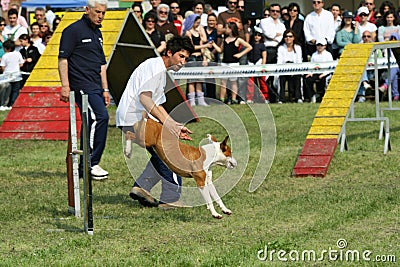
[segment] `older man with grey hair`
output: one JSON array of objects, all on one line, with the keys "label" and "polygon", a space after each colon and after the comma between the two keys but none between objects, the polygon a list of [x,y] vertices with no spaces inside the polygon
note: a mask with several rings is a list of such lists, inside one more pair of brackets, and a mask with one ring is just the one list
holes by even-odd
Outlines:
[{"label": "older man with grey hair", "polygon": [[[106,13],[108,2],[107,0],[87,0],[86,12],[81,19],[73,23],[63,30],[60,42],[58,66],[62,86],[60,94],[60,100],[68,103],[70,91],[74,91],[77,104],[82,116],[82,94],[88,94],[89,109],[89,123],[90,135],[91,169],[92,179],[97,180],[103,180],[108,178],[108,172],[101,168],[99,164],[106,144],[109,117],[107,109],[110,103],[110,98],[106,74],[106,60],[103,49],[103,40],[100,28]],[[81,157],[80,164],[80,174],[82,173],[83,161]],[[81,147],[83,138],[81,136]]]},{"label": "older man with grey hair", "polygon": [[160,4],[157,8],[157,19],[156,30],[163,32],[165,36],[166,41],[167,41],[173,37],[179,35],[175,25],[168,20],[168,15],[170,11],[170,7],[166,4]]}]

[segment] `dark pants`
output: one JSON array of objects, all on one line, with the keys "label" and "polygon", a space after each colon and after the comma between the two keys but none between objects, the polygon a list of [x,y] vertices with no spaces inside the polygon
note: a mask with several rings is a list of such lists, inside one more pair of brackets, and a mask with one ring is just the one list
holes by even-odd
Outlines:
[{"label": "dark pants", "polygon": [[[171,203],[179,200],[181,194],[182,178],[171,171],[158,156],[152,147],[147,149],[151,156],[150,161],[147,165],[145,170],[136,181],[134,185],[142,188],[150,192],[153,187],[161,180],[162,184],[162,191],[160,197],[160,203]],[[177,184],[174,179],[174,175],[176,175]]]},{"label": "dark pants", "polygon": [[7,106],[10,107],[14,104],[19,94],[19,92],[21,88],[20,83],[21,85],[20,81],[16,81],[14,82],[10,82],[11,89],[10,98],[8,103]]},{"label": "dark pants", "polygon": [[[273,102],[277,102],[279,98],[279,95],[277,91],[277,87],[276,89],[273,84],[274,78],[274,76],[270,75],[272,76],[269,76],[266,82],[269,90],[269,99],[273,104]],[[267,54],[267,58],[266,63],[269,64],[276,64],[277,62],[277,52],[278,48],[276,47],[266,47]]]},{"label": "dark pants", "polygon": [[320,74],[313,74],[313,75],[307,78],[304,78],[304,98],[308,100],[310,100],[312,96],[316,94],[316,93],[313,87],[315,82],[317,90],[317,91],[320,95],[321,99],[323,96],[325,91],[326,83],[326,76],[325,76],[322,78],[321,79],[319,78]]},{"label": "dark pants", "polygon": [[[105,148],[107,136],[109,116],[108,113],[103,95],[103,89],[95,89],[87,92],[88,96],[88,114],[89,140],[91,156],[91,165],[94,166],[99,164],[102,155]],[[78,106],[80,111],[80,115],[82,116],[82,95],[80,91],[75,91],[75,100]],[[81,149],[83,149],[83,130],[81,126]],[[80,165],[80,169],[82,169],[83,163],[82,157],[81,155]]]},{"label": "dark pants", "polygon": [[[280,85],[279,100],[283,102],[290,102],[293,98],[297,101],[298,99],[302,99],[300,86],[301,88],[301,76],[299,75],[281,75],[279,78]],[[286,101],[285,94],[286,81],[288,84],[288,94],[289,98],[287,99],[290,101]]]}]

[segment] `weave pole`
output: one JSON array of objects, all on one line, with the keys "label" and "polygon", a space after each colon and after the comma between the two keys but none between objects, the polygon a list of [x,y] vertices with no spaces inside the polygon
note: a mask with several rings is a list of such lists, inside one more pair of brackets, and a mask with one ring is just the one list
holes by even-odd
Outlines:
[{"label": "weave pole", "polygon": [[91,170],[90,150],[89,143],[89,137],[88,114],[88,95],[83,93],[82,98],[82,128],[83,134],[82,132],[83,146],[83,171],[84,193],[84,229],[87,234],[93,235],[93,221],[92,198],[92,179],[90,170]]},{"label": "weave pole", "polygon": [[78,155],[82,153],[78,149],[76,122],[76,116],[75,97],[74,92],[71,92],[69,98],[70,102],[70,116],[69,120],[68,141],[67,155],[66,159],[67,171],[68,195],[68,211],[73,214],[77,217],[81,217],[80,200],[79,175]]}]

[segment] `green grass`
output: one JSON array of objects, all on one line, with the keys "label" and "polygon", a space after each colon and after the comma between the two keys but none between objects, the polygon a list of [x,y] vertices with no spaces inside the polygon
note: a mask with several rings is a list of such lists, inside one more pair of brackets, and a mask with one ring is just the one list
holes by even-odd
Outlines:
[{"label": "green grass", "polygon": [[[337,249],[336,242],[342,238],[347,239],[347,250],[372,251],[372,257],[379,255],[394,255],[400,260],[399,216],[400,206],[400,121],[396,112],[386,112],[390,118],[392,151],[383,156],[383,141],[377,139],[379,126],[376,122],[353,122],[348,124],[347,130],[349,151],[342,153],[337,151],[325,178],[291,178],[292,170],[318,107],[310,104],[271,105],[277,132],[277,145],[273,165],[263,184],[253,193],[248,192],[249,184],[258,159],[252,156],[242,179],[222,200],[234,213],[219,220],[214,220],[204,206],[164,211],[154,208],[144,208],[127,196],[133,182],[123,156],[120,131],[115,128],[115,108],[110,108],[111,122],[106,149],[101,165],[111,173],[108,181],[93,183],[94,235],[89,236],[82,232],[83,221],[68,214],[65,158],[67,142],[51,141],[1,140],[0,169],[0,266],[283,266],[288,264],[280,261],[274,255],[274,261],[260,261],[257,257],[257,252],[264,248],[289,251],[315,250],[319,254],[322,250]],[[238,105],[233,108],[245,123],[249,134],[251,155],[259,154],[260,140],[258,130],[246,106]],[[225,135],[224,130],[205,119],[189,126],[194,132],[195,144],[211,131],[221,138]],[[394,266],[395,263],[329,261],[327,257],[323,262],[291,262],[293,266],[347,265],[352,266]],[[374,104],[366,103],[356,106],[356,113],[365,116],[373,116]],[[218,113],[219,106],[211,106],[212,111]],[[4,111],[0,116],[1,121],[6,117]],[[185,178],[184,184],[191,184]]]}]

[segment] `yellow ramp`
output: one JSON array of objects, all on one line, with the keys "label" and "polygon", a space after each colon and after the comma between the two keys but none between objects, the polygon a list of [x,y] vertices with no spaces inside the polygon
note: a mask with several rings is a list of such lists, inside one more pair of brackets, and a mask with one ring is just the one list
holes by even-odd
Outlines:
[{"label": "yellow ramp", "polygon": [[307,136],[306,141],[300,154],[293,170],[293,175],[298,177],[309,176],[316,176],[325,177],[330,163],[336,149],[340,133],[348,115],[350,112],[350,108],[356,97],[362,75],[375,44],[370,44],[351,44],[346,46],[341,56],[332,78],[327,88],[324,96]]},{"label": "yellow ramp", "polygon": [[[61,83],[58,72],[58,53],[60,40],[62,32],[67,26],[81,18],[84,12],[66,12],[45,50],[31,74],[26,83],[25,86],[33,86],[50,87],[61,86]],[[101,30],[103,35],[103,47],[107,62],[116,42],[120,32],[124,24],[125,19],[127,15],[127,9],[122,11],[108,11],[102,24]]]}]

